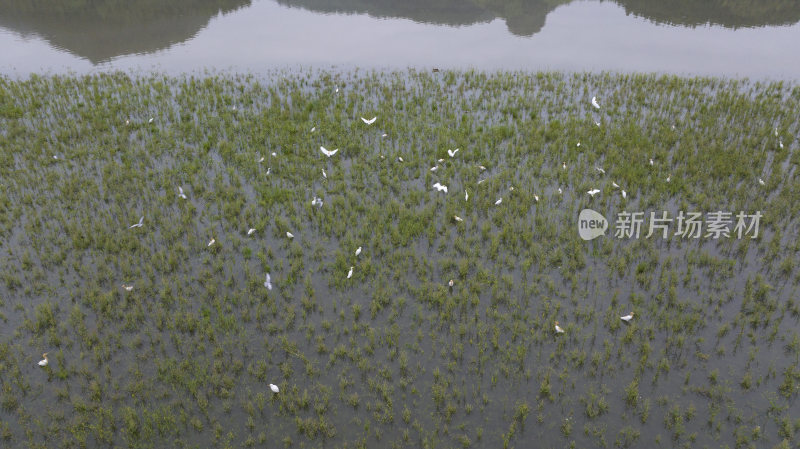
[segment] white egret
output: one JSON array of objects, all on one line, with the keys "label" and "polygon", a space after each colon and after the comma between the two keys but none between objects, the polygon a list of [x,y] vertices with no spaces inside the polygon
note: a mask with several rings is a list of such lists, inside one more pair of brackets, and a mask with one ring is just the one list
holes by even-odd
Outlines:
[{"label": "white egret", "polygon": [[126,284],[122,284],[121,287],[127,291],[132,291],[133,287],[133,285]]},{"label": "white egret", "polygon": [[388,134],[387,133],[383,133],[381,137],[386,138],[384,137],[388,137]]},{"label": "white egret", "polygon": [[49,362],[48,357],[48,353],[43,353],[42,355],[43,359],[38,362],[38,366],[43,367],[47,366]]},{"label": "white egret", "polygon": [[510,186],[509,189],[509,191],[514,191],[514,187],[512,186]]},{"label": "white egret", "polygon": [[431,168],[430,169],[431,172],[435,172],[438,168],[438,166],[435,166]]},{"label": "white egret", "polygon": [[634,317],[634,313],[632,312],[631,311],[628,315],[620,317],[620,319],[626,322],[630,322],[630,320]]},{"label": "white egret", "polygon": [[533,195],[536,202],[539,202],[539,198],[537,194],[535,194]]},{"label": "white egret", "polygon": [[460,150],[457,148],[454,150],[447,150],[448,155],[452,158],[453,156],[454,158],[455,154]]},{"label": "white egret", "polygon": [[262,156],[258,161],[259,163],[263,163],[263,162],[265,159],[266,158]]},{"label": "white egret", "polygon": [[759,178],[758,180],[759,184],[763,186],[765,185],[765,181],[763,179]]},{"label": "white egret", "polygon": [[355,251],[355,256],[359,256],[360,255],[362,251],[362,247],[360,245]]},{"label": "white egret", "polygon": [[619,185],[612,181],[612,186],[615,188],[619,188]]},{"label": "white egret", "polygon": [[315,126],[314,128],[313,126],[310,131],[312,133],[316,130]]},{"label": "white egret", "polygon": [[322,146],[320,146],[320,151],[325,155],[330,158],[332,156],[337,152],[338,152],[338,148],[332,151],[327,150],[327,149]]},{"label": "white egret", "polygon": [[500,205],[502,202],[502,197],[498,199],[494,204],[496,205]]},{"label": "white egret", "polygon": [[438,182],[437,182],[432,186],[440,192],[444,191],[446,194],[448,189],[446,185],[443,185]]},{"label": "white egret", "polygon": [[555,321],[555,326],[554,326],[556,334],[557,333],[564,333],[564,330],[559,326],[559,322],[557,321]]},{"label": "white egret", "polygon": [[322,199],[315,196],[314,197],[311,202],[312,206],[322,207],[323,203],[323,201]]},{"label": "white egret", "polygon": [[404,162],[403,158],[399,156],[398,156],[397,160],[400,162]]},{"label": "white egret", "polygon": [[271,171],[271,167],[268,167],[268,169],[266,173],[266,175],[269,175]]},{"label": "white egret", "polygon": [[266,273],[266,275],[264,285],[268,290],[272,290],[271,277],[269,273]]},{"label": "white egret", "polygon": [[152,123],[153,123],[154,119],[152,118],[150,118],[148,122],[149,124]]},{"label": "white egret", "polygon": [[456,215],[453,216],[455,217],[453,217],[456,222],[463,222],[463,219]]},{"label": "white egret", "polygon": [[621,190],[621,192],[623,199],[625,199],[627,195],[625,190]]},{"label": "white egret", "polygon": [[129,225],[129,229],[134,228],[138,228],[143,226],[143,221],[144,217],[142,216],[139,221],[139,222],[134,224],[130,226]]},{"label": "white egret", "polygon": [[53,155],[53,159],[56,160],[58,160],[59,159],[57,155]]},{"label": "white egret", "polygon": [[580,147],[581,145],[581,143],[579,142],[577,142],[576,147]]},{"label": "white egret", "polygon": [[454,286],[454,280],[452,279],[450,279],[448,283],[448,286],[451,288],[455,287]]},{"label": "white egret", "polygon": [[563,192],[561,188],[559,187],[557,191],[558,191],[559,194],[563,194]]},{"label": "white egret", "polygon": [[486,169],[486,167],[485,166],[479,165],[479,169],[482,171],[485,171]]},{"label": "white egret", "polygon": [[183,199],[187,199],[187,197],[184,192],[181,186],[178,186],[178,192],[179,190],[178,196]]},{"label": "white egret", "polygon": [[653,166],[654,164],[654,162],[652,158],[650,158],[649,161],[649,165]]},{"label": "white egret", "polygon": [[207,247],[208,247],[212,246],[215,242],[215,240],[216,239],[212,238],[207,245]]},{"label": "white egret", "polygon": [[465,190],[465,201],[468,201],[469,196],[467,190]]},{"label": "white egret", "polygon": [[604,169],[601,168],[596,166],[595,169],[602,174],[605,174],[606,173]]},{"label": "white egret", "polygon": [[567,167],[566,166],[565,162],[562,162],[562,169],[566,170]]},{"label": "white egret", "polygon": [[251,235],[257,230],[254,228],[249,228],[247,232],[247,235]]},{"label": "white egret", "polygon": [[361,117],[361,119],[365,124],[370,125],[376,121],[377,117],[373,117],[373,118],[368,120],[363,117]]},{"label": "white egret", "polygon": [[670,173],[666,179],[666,183],[667,182],[669,183],[671,180],[671,175]]},{"label": "white egret", "polygon": [[595,96],[593,96],[591,103],[593,107],[597,108],[595,109],[600,109],[600,106]]},{"label": "white egret", "polygon": [[270,383],[269,386],[272,392],[275,393],[279,393],[279,391],[280,391],[278,386]]},{"label": "white egret", "polygon": [[354,268],[355,267],[351,266],[347,275],[347,279],[349,279],[351,278],[353,274]]},{"label": "white egret", "polygon": [[784,143],[783,145],[782,140],[779,139],[779,145],[780,149],[783,149],[784,147]]},{"label": "white egret", "polygon": [[287,231],[286,234],[287,238],[292,239],[294,236],[291,232]]},{"label": "white egret", "polygon": [[445,160],[441,158],[436,161],[439,163],[443,163],[444,161]]},{"label": "white egret", "polygon": [[130,124],[130,120],[128,119],[126,119],[125,124],[128,125]]},{"label": "white egret", "polygon": [[595,122],[596,126],[599,127],[601,126],[600,122]]},{"label": "white egret", "polygon": [[598,189],[594,189],[587,191],[587,192],[590,196],[595,197],[593,196],[601,191]]},{"label": "white egret", "polygon": [[775,126],[774,133],[777,138],[779,134],[778,133],[778,128],[776,127]]}]

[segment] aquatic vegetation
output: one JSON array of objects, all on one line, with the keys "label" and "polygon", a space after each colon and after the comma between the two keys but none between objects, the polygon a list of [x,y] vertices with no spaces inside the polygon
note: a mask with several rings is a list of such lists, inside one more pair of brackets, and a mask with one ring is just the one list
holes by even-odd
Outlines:
[{"label": "aquatic vegetation", "polygon": [[[20,81],[0,79],[0,433],[3,447],[223,447],[283,444],[287,447],[528,447],[534,441],[546,447],[797,446],[800,357],[797,239],[800,186],[797,181],[800,87],[733,80],[602,74],[440,72],[410,73],[277,72],[261,80],[246,76],[170,77],[156,75],[36,76]],[[606,235],[587,242],[578,237],[577,215],[589,207],[612,219],[620,212],[762,212],[758,238],[687,238],[677,235],[618,239],[611,225]],[[48,365],[37,366],[41,353],[48,353]],[[340,150],[328,158],[319,148]]]}]

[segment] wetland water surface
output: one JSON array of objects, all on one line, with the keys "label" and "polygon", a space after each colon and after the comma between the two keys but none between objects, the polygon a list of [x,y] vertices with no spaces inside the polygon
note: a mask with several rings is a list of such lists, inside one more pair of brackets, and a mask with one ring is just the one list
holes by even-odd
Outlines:
[{"label": "wetland water surface", "polygon": [[[3,447],[393,447],[797,447],[800,435],[800,316],[798,252],[798,88],[786,85],[637,75],[319,72],[277,73],[265,83],[246,77],[35,77],[24,82],[0,80],[0,321],[0,437]],[[587,242],[578,238],[576,216],[588,206],[612,218],[618,211],[761,211],[764,215],[758,239],[614,238],[612,234]],[[49,351],[50,365],[37,367],[40,353]],[[447,194],[431,188],[436,181],[449,186]],[[321,209],[310,205],[314,195],[325,199]],[[265,273],[271,273],[273,290],[263,287]],[[328,159],[318,147],[340,150]],[[627,325],[619,318],[631,311],[636,317]],[[553,332],[557,320],[566,333]]]},{"label": "wetland water surface", "polygon": [[262,73],[270,69],[301,66],[386,69],[431,68],[646,72],[797,80],[800,76],[800,3],[793,1],[665,1],[643,0],[587,1],[552,0],[475,2],[450,0],[426,1],[381,1],[247,0],[162,2],[134,0],[125,3],[98,0],[83,2],[0,0],[0,71],[15,76],[45,71],[82,73],[113,70],[157,70],[171,73],[228,70]]}]

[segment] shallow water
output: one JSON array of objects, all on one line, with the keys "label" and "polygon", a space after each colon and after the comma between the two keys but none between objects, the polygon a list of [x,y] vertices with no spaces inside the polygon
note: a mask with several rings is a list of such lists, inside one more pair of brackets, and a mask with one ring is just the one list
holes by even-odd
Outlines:
[{"label": "shallow water", "polygon": [[191,0],[167,6],[144,0],[133,0],[121,5],[100,1],[81,3],[74,7],[50,0],[27,2],[0,0],[0,73],[18,77],[43,71],[87,73],[110,70],[184,72],[231,71],[262,74],[276,68],[316,67],[339,70],[359,68],[398,69],[431,67],[490,70],[542,70],[644,72],[772,79],[800,79],[800,33],[800,5],[795,2],[708,2],[628,0],[604,1],[458,2],[454,0],[435,2],[272,0]]}]

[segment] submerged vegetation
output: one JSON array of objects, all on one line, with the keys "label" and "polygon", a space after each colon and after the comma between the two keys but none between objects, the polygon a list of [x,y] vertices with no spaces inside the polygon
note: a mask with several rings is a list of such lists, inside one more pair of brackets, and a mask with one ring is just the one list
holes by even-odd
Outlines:
[{"label": "submerged vegetation", "polygon": [[[800,312],[798,256],[800,87],[729,80],[623,75],[448,72],[412,73],[279,73],[262,80],[235,76],[179,77],[108,75],[0,81],[0,447],[23,447],[493,447],[796,447],[800,442]],[[614,219],[620,211],[665,212],[674,217],[679,211],[763,213],[758,237],[644,238],[615,238]],[[586,207],[610,218],[607,235],[588,242],[578,238],[577,216]],[[50,354],[47,367],[36,365],[43,352]],[[327,158],[318,147],[340,151]]]}]

